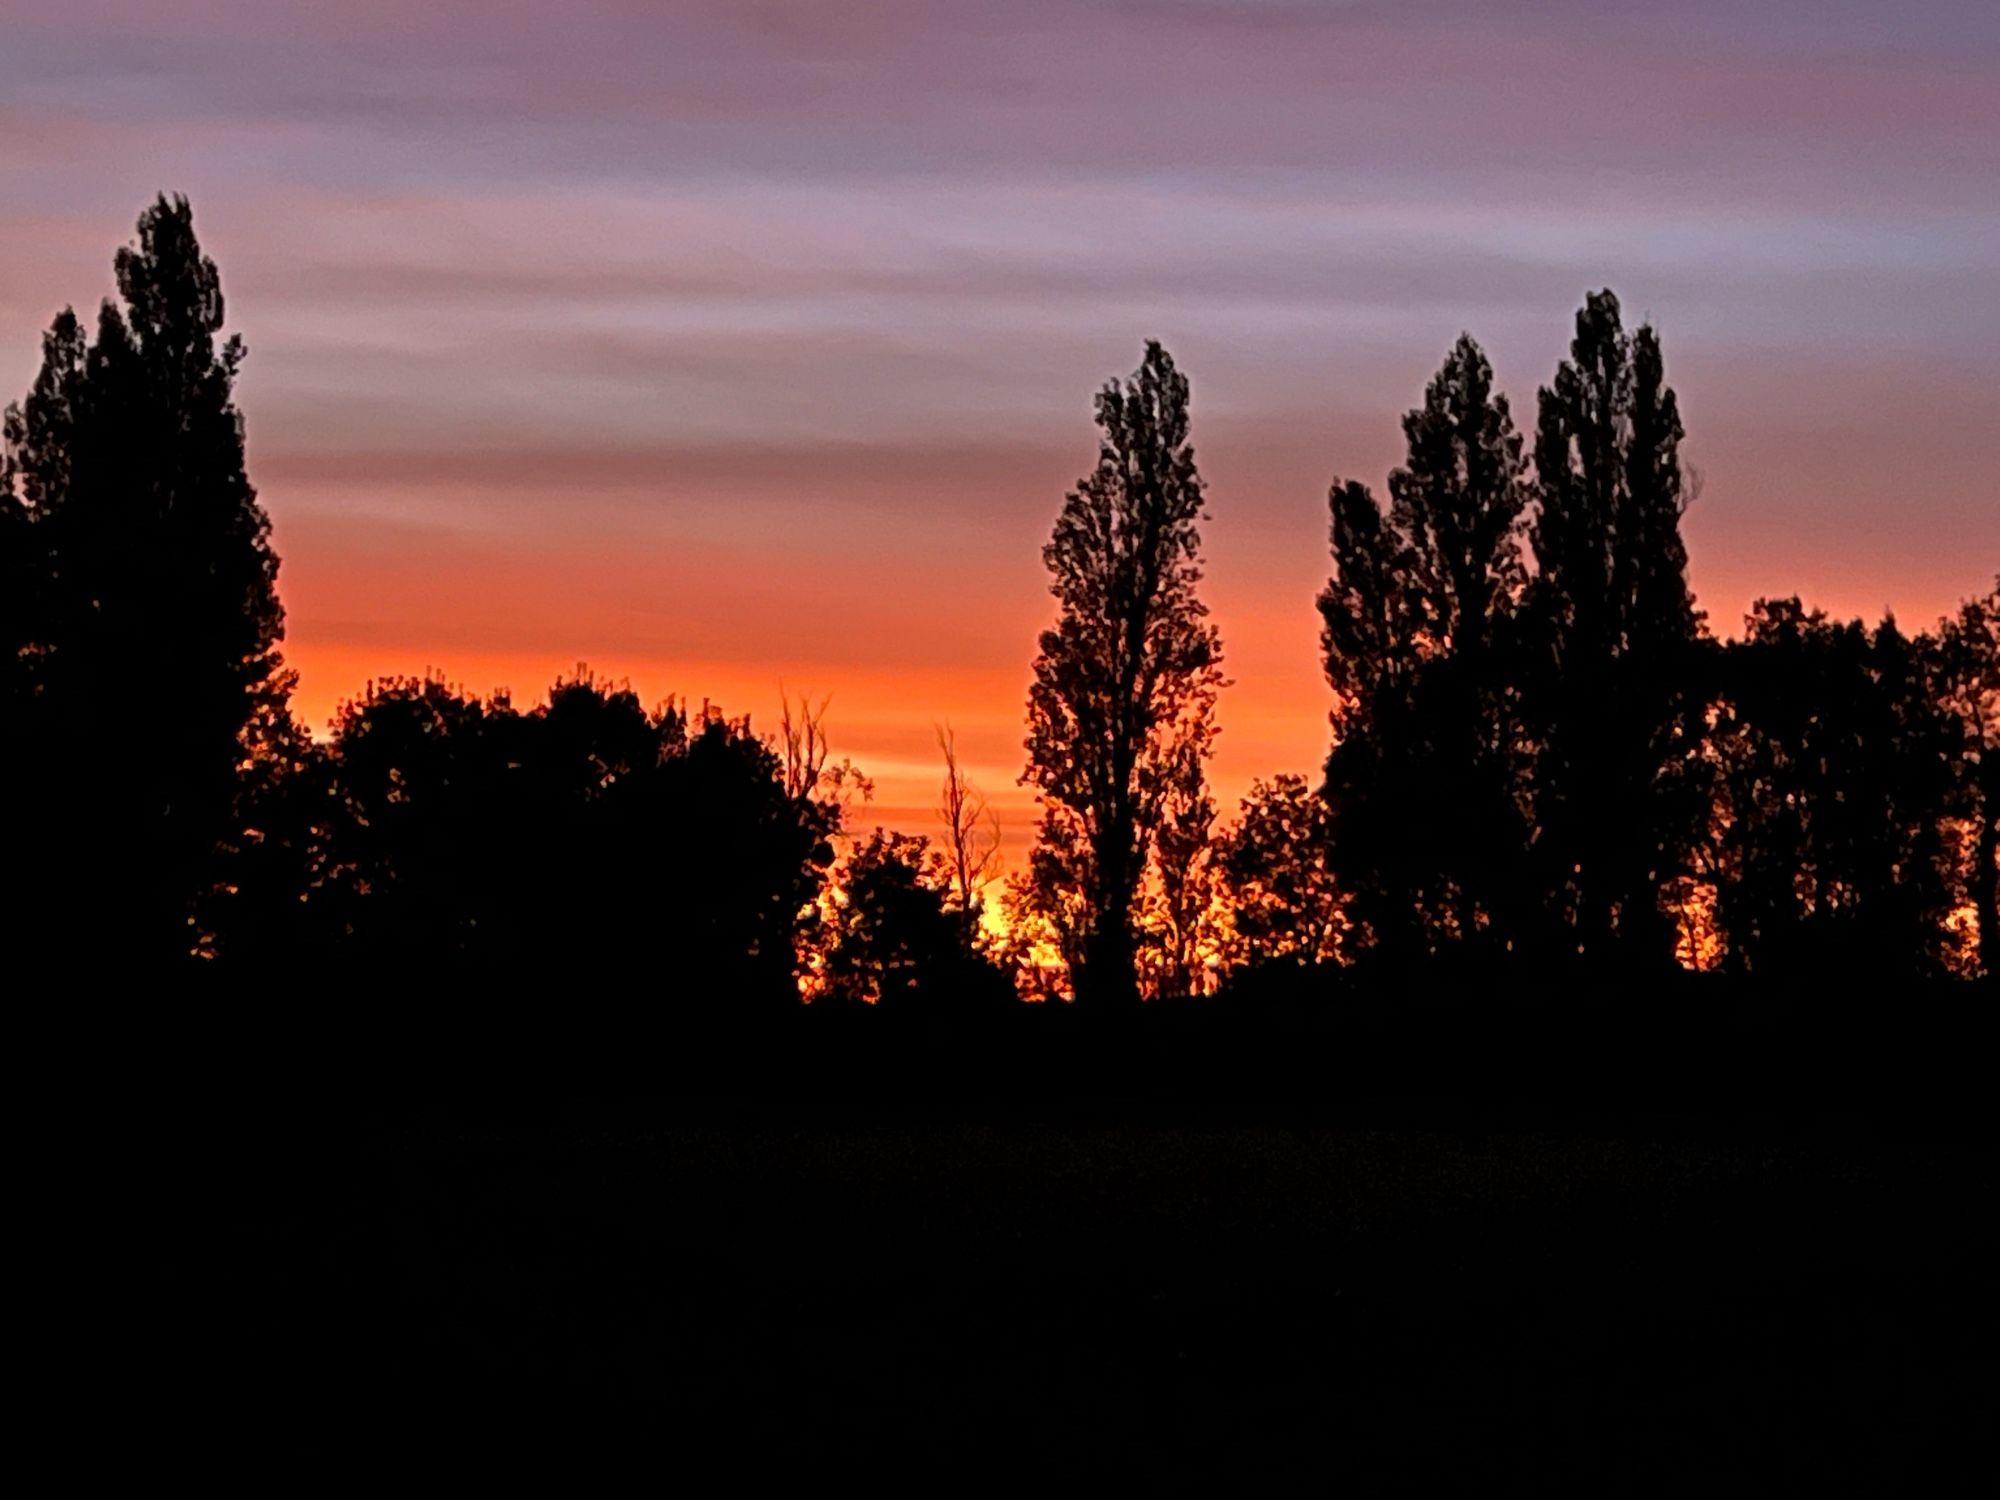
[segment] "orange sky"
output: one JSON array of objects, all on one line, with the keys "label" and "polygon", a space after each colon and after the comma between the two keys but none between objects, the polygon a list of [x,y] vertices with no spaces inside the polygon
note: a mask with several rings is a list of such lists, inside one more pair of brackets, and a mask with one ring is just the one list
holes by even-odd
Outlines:
[{"label": "orange sky", "polygon": [[1525,427],[1585,290],[1607,285],[1660,328],[1705,490],[1687,525],[1696,592],[1725,632],[1758,595],[1796,592],[1833,611],[1927,623],[2000,569],[2000,431],[1989,392],[2000,348],[2000,9],[1987,0],[1890,7],[1873,0],[1476,0],[1301,4],[1294,0],[926,0],[831,8],[819,0],[433,0],[276,7],[254,0],[11,0],[0,58],[0,395],[26,391],[50,315],[108,292],[111,254],[156,191],[186,191],[250,352],[241,386],[253,476],[274,519],[303,715],[317,727],[370,676],[427,670],[531,699],[580,661],[658,697],[709,697],[770,723],[783,687],[832,699],[835,742],[877,778],[880,819],[921,831],[936,791],[933,721],[951,721],[970,771],[1021,829],[1021,714],[1034,639],[1050,607],[1038,556],[1065,490],[1092,462],[1091,393],[1160,337],[1193,380],[1196,449],[1212,489],[1207,586],[1231,671],[1214,774],[1226,812],[1253,775],[1315,769],[1326,741],[1313,598],[1326,573],[1324,494],[1336,474],[1379,485],[1399,454],[1397,420],[1462,329],[1483,341]]},{"label": "orange sky", "polygon": [[[773,723],[782,692],[827,697],[836,747],[875,778],[876,802],[857,821],[929,831],[940,773],[933,725],[953,725],[967,769],[1001,811],[1015,861],[1034,812],[1020,787],[1022,712],[1035,636],[1051,610],[1038,553],[1065,487],[1089,463],[1092,441],[1084,390],[1068,454],[855,452],[772,458],[751,475],[710,476],[669,456],[641,455],[570,475],[490,455],[358,483],[341,462],[283,461],[258,470],[276,517],[302,715],[317,728],[371,675],[438,670],[475,691],[506,687],[526,701],[578,664],[632,683],[649,703],[677,693]],[[1326,576],[1323,479],[1335,466],[1312,448],[1343,446],[1305,427],[1292,444],[1251,424],[1204,442],[1197,369],[1197,444],[1211,488],[1206,596],[1222,629],[1232,685],[1223,697],[1214,779],[1226,814],[1254,776],[1315,769],[1325,753],[1327,693],[1321,675],[1314,596]],[[1738,465],[1760,456],[1702,444],[1698,427],[1688,450],[1706,485],[1689,525],[1694,580],[1718,630],[1732,631],[1752,596],[1795,588],[1834,610],[1875,615],[1890,607],[1918,626],[1985,585],[2000,554],[1991,517],[1972,516],[1948,571],[1916,547],[1898,556],[1896,510],[1877,518],[1865,563],[1786,562],[1782,533],[1754,552],[1734,540],[1754,527],[1728,513]],[[669,471],[687,474],[689,491],[667,515],[633,525],[634,497]],[[1371,461],[1343,468],[1378,485],[1394,455],[1395,413],[1386,410],[1360,449]],[[1699,413],[1706,392],[1683,381],[1683,399]],[[1811,488],[1790,502],[1810,510]],[[487,521],[450,525],[460,512]]]}]

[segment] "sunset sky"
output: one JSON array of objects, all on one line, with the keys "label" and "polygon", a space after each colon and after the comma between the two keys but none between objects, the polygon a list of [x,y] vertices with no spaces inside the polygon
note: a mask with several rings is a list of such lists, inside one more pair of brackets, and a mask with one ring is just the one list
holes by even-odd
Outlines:
[{"label": "sunset sky", "polygon": [[1064,491],[1092,462],[1091,392],[1161,338],[1193,380],[1197,453],[1211,487],[1207,588],[1231,669],[1216,774],[1226,810],[1253,775],[1317,767],[1327,739],[1313,600],[1327,573],[1325,493],[1335,474],[1379,485],[1400,451],[1397,421],[1462,328],[1484,342],[1525,426],[1585,290],[1606,285],[1660,327],[1704,488],[1687,524],[1694,585],[1717,630],[1734,631],[1753,596],[1797,592],[1830,610],[1925,624],[2000,570],[2000,5],[1993,0],[1648,0],[1031,0],[868,4],[813,0],[342,0],[337,4],[0,0],[0,396],[26,391],[51,314],[110,291],[110,259],[155,191],[187,192],[250,353],[241,387],[253,476],[274,519],[304,716],[317,727],[370,676],[427,669],[528,700],[573,664],[771,721],[783,687],[824,697],[837,746],[878,778],[880,820],[922,830],[936,787],[933,721],[951,721],[973,774],[1020,825],[1022,709],[1035,635],[1051,611],[1039,555]]}]

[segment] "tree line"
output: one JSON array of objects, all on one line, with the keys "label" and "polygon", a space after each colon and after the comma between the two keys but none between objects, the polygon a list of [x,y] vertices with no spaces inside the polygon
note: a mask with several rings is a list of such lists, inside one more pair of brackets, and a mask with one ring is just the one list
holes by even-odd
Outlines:
[{"label": "tree line", "polygon": [[863,1004],[936,1015],[1003,1008],[1021,994],[1116,1013],[1151,998],[1210,995],[1248,974],[1417,974],[1464,963],[1538,979],[1634,979],[1690,967],[1777,981],[2000,976],[2000,583],[1924,633],[1831,619],[1794,599],[1759,601],[1736,640],[1714,636],[1688,589],[1680,522],[1698,487],[1679,457],[1684,430],[1656,331],[1627,328],[1612,293],[1593,293],[1524,434],[1476,341],[1461,336],[1403,424],[1407,452],[1381,497],[1351,479],[1330,489],[1331,579],[1319,599],[1333,747],[1321,771],[1262,779],[1225,824],[1207,782],[1224,674],[1221,638],[1199,595],[1206,492],[1191,441],[1189,381],[1159,344],[1096,397],[1099,458],[1064,501],[1044,556],[1057,611],[1034,656],[1024,776],[1042,811],[1027,867],[999,880],[997,828],[942,733],[938,835],[863,831],[867,779],[829,751],[822,705],[792,704],[771,730],[680,699],[653,706],[580,668],[531,708],[426,678],[370,682],[318,740],[294,719],[269,521],[248,478],[234,384],[244,356],[184,198],[148,207],[92,330],[67,310],[48,329],[34,387],[6,413],[0,494],[0,761],[7,827],[0,901],[16,947],[74,965],[509,974],[525,980],[615,961],[653,971],[666,991],[747,1008]]}]

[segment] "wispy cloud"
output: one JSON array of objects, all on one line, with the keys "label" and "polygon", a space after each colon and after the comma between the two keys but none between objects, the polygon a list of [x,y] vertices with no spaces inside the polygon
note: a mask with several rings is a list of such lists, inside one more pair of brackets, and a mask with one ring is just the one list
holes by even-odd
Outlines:
[{"label": "wispy cloud", "polygon": [[2000,13],[1986,0],[1606,3],[1602,0],[949,0],[839,7],[808,0],[357,0],[337,6],[12,0],[0,56],[0,391],[25,389],[48,315],[107,292],[110,249],[154,190],[188,190],[252,353],[244,383],[255,473],[279,524],[295,656],[316,712],[378,667],[570,665],[579,654],[646,676],[648,689],[774,694],[779,666],[841,689],[862,753],[921,763],[909,734],[946,710],[998,765],[1015,754],[1022,673],[1044,605],[1037,553],[1062,488],[1090,461],[1089,393],[1161,335],[1195,377],[1197,441],[1214,488],[1210,584],[1238,683],[1225,704],[1224,782],[1319,759],[1324,707],[1310,620],[1329,476],[1379,477],[1395,457],[1396,418],[1461,327],[1484,339],[1525,420],[1585,288],[1609,283],[1662,325],[1707,489],[1690,523],[1696,585],[1723,626],[1760,590],[1807,588],[1833,607],[1923,616],[1985,581],[2000,555],[2000,447],[1982,395],[2000,344]]}]

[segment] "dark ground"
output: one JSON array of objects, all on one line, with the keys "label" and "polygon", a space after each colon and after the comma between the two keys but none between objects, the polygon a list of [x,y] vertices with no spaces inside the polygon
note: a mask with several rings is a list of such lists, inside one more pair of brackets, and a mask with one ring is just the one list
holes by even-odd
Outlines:
[{"label": "dark ground", "polygon": [[1996,1386],[1990,1151],[1959,1114],[1901,1130],[1859,1111],[1688,1116],[1637,1105],[1564,1112],[1474,1109],[1426,1096],[1340,1110],[1231,1095],[1196,1107],[1171,1090],[887,1090],[836,1046],[810,1049],[818,1083],[607,1096],[557,1089],[528,1108],[509,1079],[464,1060],[481,1089],[352,1091],[297,1093],[247,1072],[184,1097],[167,1138],[183,1227],[167,1418],[222,1483],[341,1472],[460,1475],[553,1462],[570,1474],[635,1459],[654,1480],[759,1485],[786,1475],[880,1487],[1114,1484],[1132,1490],[1549,1487],[1607,1493],[1891,1492],[1957,1474],[1990,1482]]}]

